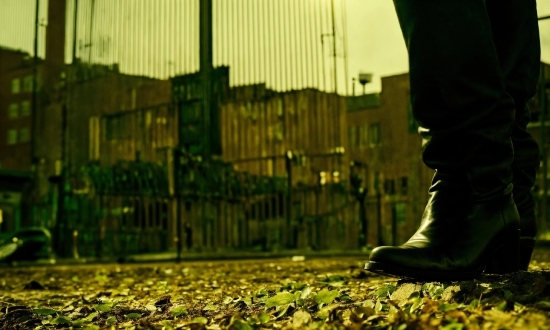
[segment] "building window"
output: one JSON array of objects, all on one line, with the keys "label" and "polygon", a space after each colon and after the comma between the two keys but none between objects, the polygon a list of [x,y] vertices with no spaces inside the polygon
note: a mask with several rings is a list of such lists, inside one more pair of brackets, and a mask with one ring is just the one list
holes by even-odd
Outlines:
[{"label": "building window", "polygon": [[351,126],[348,128],[349,140],[349,144],[351,149],[354,149],[357,145],[357,127],[355,126]]},{"label": "building window", "polygon": [[407,209],[407,204],[403,202],[396,202],[393,207],[392,214],[396,222],[396,223],[400,224],[401,223],[405,223],[406,219]]},{"label": "building window", "polygon": [[283,109],[283,103],[281,99],[277,99],[276,105],[276,109],[277,115],[278,117],[282,117],[284,112]]},{"label": "building window", "polygon": [[372,148],[373,147],[380,145],[381,142],[380,125],[379,123],[375,123],[370,125],[368,130],[369,132],[369,144]]},{"label": "building window", "polygon": [[386,179],[384,182],[384,191],[386,195],[394,195],[396,191],[395,186],[395,180],[391,179]]},{"label": "building window", "polygon": [[[115,140],[128,140],[131,138],[129,120],[128,116],[120,115],[106,117],[105,121],[106,135],[106,139],[110,141]],[[147,121],[147,117],[145,120]]]},{"label": "building window", "polygon": [[406,177],[401,177],[401,195],[407,195],[408,193],[408,178]]},{"label": "building window", "polygon": [[100,116],[91,116],[89,119],[89,156],[90,160],[98,160],[100,156]]},{"label": "building window", "polygon": [[28,142],[29,140],[29,129],[27,128],[21,128],[19,132],[19,142]]},{"label": "building window", "polygon": [[33,81],[33,77],[32,75],[28,75],[23,78],[23,91],[26,92],[32,92]]},{"label": "building window", "polygon": [[284,128],[282,123],[277,123],[275,127],[275,136],[277,140],[282,141],[284,136]]},{"label": "building window", "polygon": [[15,129],[10,129],[9,131],[8,129],[7,144],[9,145],[13,145],[17,143],[17,130]]},{"label": "building window", "polygon": [[12,103],[9,105],[8,112],[8,116],[10,119],[17,118],[19,115],[19,104],[17,103]]},{"label": "building window", "polygon": [[362,148],[367,147],[369,142],[368,139],[369,139],[368,134],[368,126],[366,125],[364,125],[359,127],[359,146]]},{"label": "building window", "polygon": [[30,102],[28,101],[23,101],[21,104],[21,116],[26,116],[30,115]]},{"label": "building window", "polygon": [[20,83],[21,83],[19,78],[14,78],[13,80],[12,78],[11,89],[12,94],[16,94],[20,92],[20,87],[21,89]]}]

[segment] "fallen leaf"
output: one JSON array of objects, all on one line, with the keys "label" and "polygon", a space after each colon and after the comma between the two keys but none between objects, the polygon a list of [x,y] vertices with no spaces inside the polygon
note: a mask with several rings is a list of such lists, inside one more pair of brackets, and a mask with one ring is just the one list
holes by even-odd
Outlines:
[{"label": "fallen leaf", "polygon": [[93,308],[100,312],[110,312],[112,308],[111,305],[107,304],[100,304],[93,306]]},{"label": "fallen leaf", "polygon": [[305,326],[309,323],[310,323],[312,319],[311,315],[307,312],[302,310],[299,310],[293,314],[293,326],[297,328],[300,328]]},{"label": "fallen leaf", "polygon": [[328,304],[332,303],[335,298],[338,297],[339,293],[337,290],[328,291],[327,289],[323,289],[317,294],[312,298],[319,304],[323,303],[324,304]]},{"label": "fallen leaf", "polygon": [[193,323],[202,324],[206,324],[208,323],[208,319],[205,317],[196,317],[194,318],[193,318],[191,322]]},{"label": "fallen leaf", "polygon": [[259,321],[260,319],[261,324],[265,324],[269,322],[270,321],[270,317],[269,314],[265,313],[260,313],[258,316]]},{"label": "fallen leaf", "polygon": [[34,312],[39,315],[51,315],[56,313],[56,311],[52,309],[46,309],[48,308],[43,309],[37,308],[38,309],[34,309]]},{"label": "fallen leaf", "polygon": [[72,320],[70,318],[63,316],[59,316],[55,318],[51,320],[50,319],[50,324],[60,325],[63,324],[72,324]]},{"label": "fallen leaf", "polygon": [[265,303],[266,307],[269,308],[277,306],[280,306],[288,304],[294,302],[296,298],[294,294],[288,292],[284,292],[276,295],[267,299]]},{"label": "fallen leaf", "polygon": [[173,308],[172,308],[170,312],[173,317],[177,317],[187,315],[187,310],[185,306],[181,305],[182,306],[177,306]]}]

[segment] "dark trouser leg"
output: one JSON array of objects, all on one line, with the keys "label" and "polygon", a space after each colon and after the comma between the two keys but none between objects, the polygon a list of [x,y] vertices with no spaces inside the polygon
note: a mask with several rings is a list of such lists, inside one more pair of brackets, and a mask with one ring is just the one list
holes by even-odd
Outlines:
[{"label": "dark trouser leg", "polygon": [[[519,240],[519,216],[511,194],[513,150],[511,138],[515,112],[514,98],[506,91],[506,80],[500,65],[497,49],[493,40],[491,21],[485,0],[445,0],[433,1],[411,0],[394,0],[400,23],[409,53],[411,96],[413,113],[420,124],[420,132],[424,142],[422,156],[426,165],[437,171],[430,193],[431,197],[419,229],[406,243],[398,247],[381,247],[374,249],[366,269],[383,274],[438,280],[466,279],[476,277],[495,255],[500,273],[518,270]],[[467,181],[470,189],[463,190],[460,181]],[[453,208],[465,210],[464,214],[449,211]]]},{"label": "dark trouser leg", "polygon": [[423,160],[428,167],[443,171],[466,172],[476,200],[489,200],[501,195],[506,186],[513,181],[511,167],[513,157],[513,151],[510,137],[514,120],[514,101],[506,91],[505,80],[501,70],[497,51],[493,41],[490,19],[484,0],[443,0],[430,2],[418,0],[394,0],[401,27],[406,41],[409,53],[411,96],[413,114],[420,124],[420,132],[424,140]]},{"label": "dark trouser leg", "polygon": [[[492,27],[494,44],[495,44],[502,72],[505,78],[506,90],[512,97],[515,103],[516,111],[515,122],[512,134],[512,141],[514,149],[514,159],[512,165],[514,180],[514,198],[520,215],[534,212],[534,201],[530,193],[535,181],[536,173],[539,166],[539,151],[537,143],[526,129],[530,117],[530,113],[526,102],[536,94],[540,63],[540,46],[536,6],[536,0],[488,0],[487,5]],[[534,236],[536,232],[536,228],[526,228],[526,231]]]},{"label": "dark trouser leg", "polygon": [[516,113],[514,127],[512,133],[512,141],[514,149],[514,159],[512,164],[514,189],[513,194],[521,219],[521,268],[527,270],[534,244],[534,240],[537,230],[535,213],[534,209],[535,205],[531,192],[539,165],[539,151],[537,143],[526,129],[530,118],[530,114],[527,104],[528,100],[535,95],[539,75],[540,59],[540,46],[536,5],[536,0],[488,0],[487,5],[492,27],[494,41],[497,51],[501,68],[505,78],[507,92],[513,97],[516,108]]}]

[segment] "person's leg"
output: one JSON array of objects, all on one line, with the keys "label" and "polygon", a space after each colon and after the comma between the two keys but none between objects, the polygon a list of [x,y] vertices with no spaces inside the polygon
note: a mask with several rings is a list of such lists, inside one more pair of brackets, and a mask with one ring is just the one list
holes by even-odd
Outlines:
[{"label": "person's leg", "polygon": [[[413,237],[401,247],[381,247],[373,251],[367,269],[380,273],[409,277],[422,277],[442,280],[472,278],[480,274],[492,255],[503,247],[507,248],[506,254],[512,259],[502,271],[516,271],[519,239],[519,217],[511,195],[513,149],[510,137],[514,120],[514,101],[506,91],[505,81],[492,35],[491,22],[484,0],[442,0],[429,2],[420,0],[394,0],[395,5],[409,54],[411,97],[413,113],[420,125],[419,131],[424,140],[422,157],[426,165],[437,171],[430,192],[432,196],[426,210],[421,227]],[[461,216],[451,210],[464,210]],[[466,190],[461,182],[467,182]]]},{"label": "person's leg", "polygon": [[530,114],[527,102],[535,95],[539,76],[540,60],[540,46],[536,4],[536,0],[487,0],[487,6],[492,28],[493,36],[502,72],[505,78],[507,92],[513,98],[516,109],[515,122],[512,133],[512,141],[514,149],[514,159],[512,165],[514,190],[513,188],[514,199],[520,215],[522,236],[520,265],[523,270],[527,270],[534,245],[534,238],[537,232],[535,212],[535,203],[531,194],[531,190],[534,184],[537,170],[539,166],[539,149],[537,143],[526,129],[530,118]]}]

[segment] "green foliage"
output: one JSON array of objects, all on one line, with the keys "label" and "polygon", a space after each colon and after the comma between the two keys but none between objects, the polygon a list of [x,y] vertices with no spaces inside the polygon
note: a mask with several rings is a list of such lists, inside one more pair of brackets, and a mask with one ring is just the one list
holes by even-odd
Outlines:
[{"label": "green foliage", "polygon": [[39,315],[51,315],[56,313],[56,311],[52,309],[42,308],[36,308],[38,309],[34,309],[34,312]]},{"label": "green foliage", "polygon": [[267,299],[265,303],[266,307],[269,308],[277,306],[280,306],[288,304],[293,303],[296,299],[297,298],[295,294],[288,292],[283,292]]},{"label": "green foliage", "polygon": [[185,306],[181,305],[182,306],[177,306],[172,308],[170,312],[173,317],[177,317],[187,315],[188,313],[188,312]]},{"label": "green foliage", "polygon": [[266,324],[270,321],[270,317],[269,314],[264,313],[260,313],[259,315],[258,313],[258,319],[259,319],[261,324]]},{"label": "green foliage", "polygon": [[98,304],[93,306],[94,309],[100,312],[110,312],[112,308],[113,307],[109,304]]},{"label": "green foliage", "polygon": [[321,304],[328,304],[332,303],[335,298],[339,296],[339,291],[335,290],[330,291],[326,289],[323,289],[317,294],[313,297],[316,303]]},{"label": "green foliage", "polygon": [[468,309],[473,309],[477,308],[480,304],[480,301],[477,299],[473,299],[468,306]]},{"label": "green foliage", "polygon": [[203,309],[203,311],[216,311],[218,308],[212,303],[208,303]]},{"label": "green foliage", "polygon": [[237,319],[231,324],[234,329],[239,330],[253,330],[253,328],[246,322]]},{"label": "green foliage", "polygon": [[64,325],[62,324],[70,325],[72,324],[72,320],[70,318],[63,316],[59,316],[55,318],[49,321],[51,322],[48,323],[55,325]]},{"label": "green foliage", "polygon": [[196,317],[192,319],[191,323],[202,324],[206,324],[208,323],[208,319],[204,317]]},{"label": "green foliage", "polygon": [[419,297],[412,299],[412,305],[410,307],[410,312],[412,313],[416,311],[421,305],[423,300]]},{"label": "green foliage", "polygon": [[386,284],[378,289],[376,292],[376,296],[379,298],[389,298],[396,288],[394,285],[390,284]]},{"label": "green foliage", "polygon": [[440,299],[445,289],[444,285],[443,285],[439,283],[429,282],[431,283],[427,283],[422,286],[422,290],[425,296],[429,297],[432,299],[436,300]]}]

